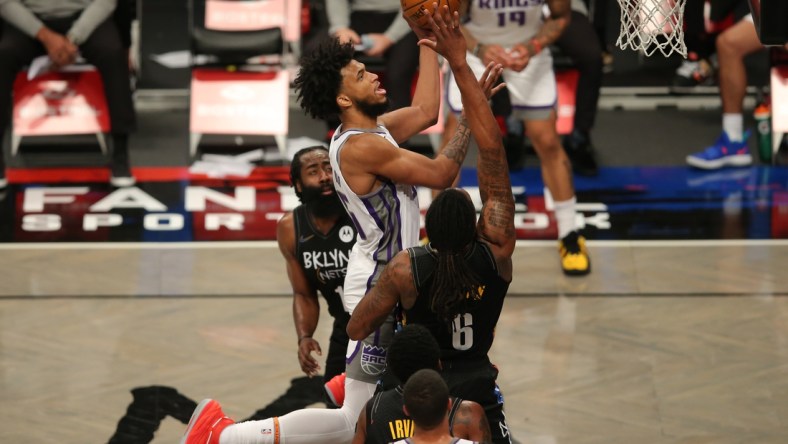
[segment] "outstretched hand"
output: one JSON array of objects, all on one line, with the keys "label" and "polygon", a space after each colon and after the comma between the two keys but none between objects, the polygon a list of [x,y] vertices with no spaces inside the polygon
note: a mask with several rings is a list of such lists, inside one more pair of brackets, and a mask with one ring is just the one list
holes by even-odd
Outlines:
[{"label": "outstretched hand", "polygon": [[500,77],[504,69],[501,64],[496,64],[491,62],[486,65],[485,70],[481,77],[479,79],[479,84],[486,97],[488,100],[493,96],[506,87],[506,83],[502,82],[496,85],[496,83]]},{"label": "outstretched hand", "polygon": [[429,17],[429,25],[432,32],[431,36],[423,38],[418,42],[419,45],[428,47],[444,57],[451,66],[465,61],[466,55],[466,41],[460,29],[460,17],[457,11],[451,12],[447,4],[438,8],[437,3],[433,3],[434,9],[434,14]]}]

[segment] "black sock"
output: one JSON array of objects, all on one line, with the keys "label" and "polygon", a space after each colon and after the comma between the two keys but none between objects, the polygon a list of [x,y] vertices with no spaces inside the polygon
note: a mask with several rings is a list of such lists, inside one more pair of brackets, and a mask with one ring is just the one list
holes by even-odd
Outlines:
[{"label": "black sock", "polygon": [[112,160],[112,164],[124,165],[128,166],[129,162],[128,157],[128,134],[113,134],[112,138],[113,142]]},{"label": "black sock", "polygon": [[125,134],[113,134],[112,139],[113,143],[111,161],[110,166],[112,177],[132,177],[130,167],[128,151],[128,136]]}]

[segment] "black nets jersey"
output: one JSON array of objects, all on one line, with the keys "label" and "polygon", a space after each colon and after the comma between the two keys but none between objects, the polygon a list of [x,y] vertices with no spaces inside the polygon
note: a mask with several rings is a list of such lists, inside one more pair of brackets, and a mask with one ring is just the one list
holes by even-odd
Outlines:
[{"label": "black nets jersey", "polygon": [[509,284],[499,276],[495,260],[488,246],[481,242],[475,240],[463,259],[476,274],[482,283],[476,290],[466,294],[466,303],[465,310],[454,318],[451,323],[444,322],[431,311],[431,295],[430,291],[437,262],[436,253],[428,245],[408,249],[411,261],[411,268],[418,295],[412,308],[403,312],[403,322],[424,325],[435,336],[441,349],[441,358],[445,365],[456,359],[465,362],[487,361],[487,354],[493,342],[495,329]]},{"label": "black nets jersey", "polygon": [[[388,390],[376,394],[366,403],[366,444],[385,444],[413,436],[414,428],[414,423],[403,411],[403,388],[399,386],[394,389]],[[450,428],[452,426],[456,412],[463,400],[458,398],[453,398],[453,402],[449,417]]]},{"label": "black nets jersey", "polygon": [[344,212],[330,232],[324,235],[313,226],[305,205],[300,205],[293,211],[296,241],[296,255],[310,285],[321,293],[327,301],[329,313],[337,320],[342,320],[346,326],[349,315],[344,309],[342,301],[342,289],[350,253],[356,238],[356,230],[350,218]]}]

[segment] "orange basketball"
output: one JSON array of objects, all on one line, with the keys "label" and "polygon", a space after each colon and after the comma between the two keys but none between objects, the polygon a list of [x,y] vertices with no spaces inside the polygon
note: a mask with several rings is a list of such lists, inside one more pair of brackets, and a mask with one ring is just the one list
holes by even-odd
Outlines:
[{"label": "orange basketball", "polygon": [[449,10],[453,12],[458,10],[460,0],[400,0],[401,4],[401,8],[404,16],[420,26],[424,28],[429,28],[429,22],[428,17],[432,15],[434,11],[433,5],[437,3],[438,7],[441,7],[448,4]]}]

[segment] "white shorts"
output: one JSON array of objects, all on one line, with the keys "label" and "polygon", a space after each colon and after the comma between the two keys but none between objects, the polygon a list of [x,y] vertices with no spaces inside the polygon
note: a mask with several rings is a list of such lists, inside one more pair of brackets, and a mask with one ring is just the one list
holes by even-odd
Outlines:
[{"label": "white shorts", "polygon": [[[348,378],[369,383],[375,384],[384,371],[386,364],[386,353],[394,333],[394,316],[389,316],[382,326],[362,341],[349,341],[346,356],[346,374]],[[377,279],[385,266],[375,261],[359,247],[360,243],[356,243],[351,251],[344,283],[342,298],[345,309],[348,313],[352,314],[359,302]]]},{"label": "white shorts", "polygon": [[[553,60],[549,50],[544,50],[531,59],[525,69],[519,72],[508,69],[504,69],[502,76],[506,83],[512,106],[513,114],[519,117],[527,119],[530,117],[536,120],[546,119],[554,108],[557,100],[557,91],[555,77],[553,70]],[[447,102],[452,112],[459,113],[462,109],[461,93],[452,74],[447,82]],[[477,78],[483,73],[485,67],[480,59],[470,53],[467,53],[467,62]]]}]

